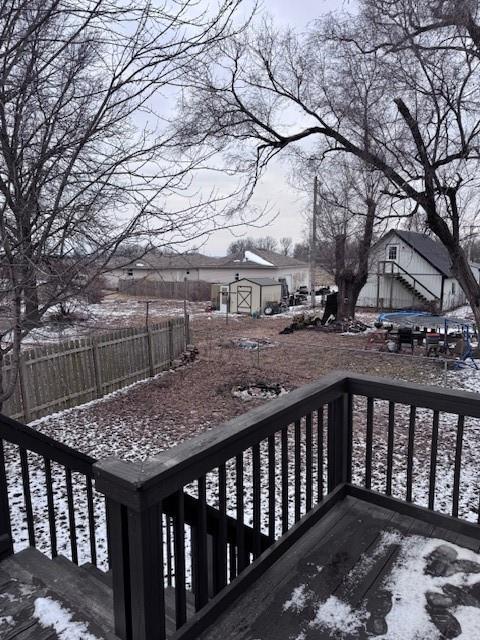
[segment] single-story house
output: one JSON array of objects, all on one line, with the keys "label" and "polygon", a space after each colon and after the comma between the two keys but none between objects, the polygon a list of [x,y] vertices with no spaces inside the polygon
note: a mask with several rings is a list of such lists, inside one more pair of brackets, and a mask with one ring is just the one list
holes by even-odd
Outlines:
[{"label": "single-story house", "polygon": [[229,283],[229,309],[231,313],[241,313],[250,314],[254,313],[261,314],[268,303],[276,302],[280,302],[282,294],[282,287],[280,282],[270,278],[242,278]]},{"label": "single-story house", "polygon": [[117,289],[119,279],[142,279],[167,282],[182,282],[186,276],[189,281],[202,281],[212,283],[228,283],[241,278],[270,278],[278,281],[285,280],[291,292],[302,285],[309,287],[310,280],[308,264],[289,256],[282,255],[271,251],[252,249],[241,254],[223,257],[212,257],[197,253],[166,255],[156,255],[151,253],[139,259],[128,259],[116,258],[110,264],[105,278],[110,288]]},{"label": "single-story house", "polygon": [[[357,305],[361,307],[373,307],[379,309],[400,309],[404,308],[423,309],[429,308],[441,311],[453,309],[466,303],[466,296],[452,272],[451,260],[448,252],[444,245],[424,234],[410,231],[391,230],[376,243],[371,250],[370,259],[370,270],[367,282],[360,294]],[[472,272],[480,283],[480,264],[471,263]]]}]

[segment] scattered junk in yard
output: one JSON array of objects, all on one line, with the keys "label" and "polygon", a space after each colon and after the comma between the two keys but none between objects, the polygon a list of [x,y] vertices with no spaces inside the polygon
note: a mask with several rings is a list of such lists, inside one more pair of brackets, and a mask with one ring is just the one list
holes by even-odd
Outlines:
[{"label": "scattered junk in yard", "polygon": [[399,354],[406,347],[413,355],[416,347],[422,347],[424,356],[447,359],[451,359],[456,367],[467,365],[479,369],[475,359],[479,357],[478,336],[473,321],[463,318],[458,318],[447,316],[433,315],[427,312],[401,311],[392,313],[382,313],[375,325],[376,331],[370,333],[366,348],[372,347]]},{"label": "scattered junk in yard", "polygon": [[285,388],[278,384],[256,383],[258,384],[236,386],[232,390],[232,395],[244,401],[250,401],[256,399],[270,400],[288,393],[288,392]]}]

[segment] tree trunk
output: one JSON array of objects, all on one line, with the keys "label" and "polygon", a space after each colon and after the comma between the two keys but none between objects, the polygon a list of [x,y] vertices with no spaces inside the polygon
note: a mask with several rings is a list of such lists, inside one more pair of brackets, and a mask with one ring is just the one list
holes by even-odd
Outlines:
[{"label": "tree trunk", "polygon": [[24,324],[26,328],[33,328],[39,326],[40,322],[39,304],[38,289],[38,285],[35,274],[29,269],[24,277],[23,290],[23,294],[25,309],[25,319]]},{"label": "tree trunk", "polygon": [[369,264],[369,253],[372,241],[376,210],[376,204],[372,199],[368,198],[366,202],[367,208],[367,214],[365,218],[365,224],[362,237],[359,241],[358,248],[358,255],[354,269],[346,267],[346,234],[338,235],[335,240],[336,282],[338,289],[338,306],[337,319],[342,320],[349,318],[354,319],[358,298],[362,289],[366,283],[368,278]]}]

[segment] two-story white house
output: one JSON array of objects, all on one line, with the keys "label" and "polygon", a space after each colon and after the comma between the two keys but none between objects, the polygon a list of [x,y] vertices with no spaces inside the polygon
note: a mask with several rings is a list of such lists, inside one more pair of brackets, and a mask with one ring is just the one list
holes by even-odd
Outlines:
[{"label": "two-story white house", "polygon": [[[369,275],[368,280],[361,292],[357,303],[358,307],[371,307],[379,309],[434,309],[439,312],[453,309],[466,303],[466,297],[458,282],[452,274],[450,257],[444,245],[424,234],[410,231],[391,230],[376,243],[371,250]],[[470,263],[475,277],[480,283],[480,264]]]}]

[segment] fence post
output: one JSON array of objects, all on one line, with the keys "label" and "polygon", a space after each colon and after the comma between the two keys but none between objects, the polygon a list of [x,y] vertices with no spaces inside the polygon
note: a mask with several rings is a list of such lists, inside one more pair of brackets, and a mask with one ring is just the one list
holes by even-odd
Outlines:
[{"label": "fence post", "polygon": [[328,439],[327,447],[328,455],[328,492],[332,491],[340,484],[351,481],[351,461],[352,439],[352,400],[350,394],[343,393],[340,397],[330,402],[328,406],[328,423],[327,427]]},{"label": "fence post", "polygon": [[173,332],[173,321],[169,319],[168,324],[168,340],[169,358],[170,368],[173,364],[173,360],[175,359],[174,349]]},{"label": "fence post", "polygon": [[30,422],[31,417],[30,410],[29,401],[26,389],[26,377],[25,358],[24,354],[20,354],[19,359],[19,371],[18,369],[20,392],[23,409],[23,418],[25,423]]},{"label": "fence post", "polygon": [[3,440],[0,438],[0,561],[6,557],[13,554],[13,544],[10,518],[8,494],[8,488],[6,474]]},{"label": "fence post", "polygon": [[107,499],[107,521],[109,545],[109,556],[112,575],[115,633],[121,640],[166,640],[165,620],[163,544],[163,518],[160,504],[148,505],[143,504],[141,493],[141,483],[142,467],[138,464],[138,475],[135,471],[135,465],[118,461],[107,460],[98,462],[93,467],[97,490],[103,493]]},{"label": "fence post", "polygon": [[148,353],[149,373],[150,377],[154,377],[155,373],[154,366],[153,341],[153,336],[150,328],[147,328],[147,349]]},{"label": "fence post", "polygon": [[103,393],[103,388],[101,376],[101,365],[97,341],[94,337],[92,340],[93,361],[94,371],[94,375],[97,398],[102,397]]},{"label": "fence post", "polygon": [[190,336],[190,332],[189,315],[185,314],[184,322],[185,324],[184,328],[185,334],[185,349],[191,342]]}]

